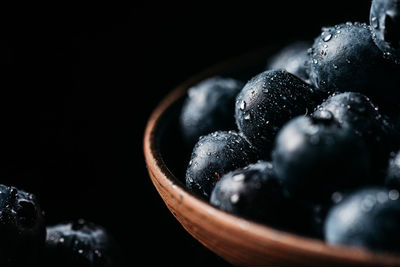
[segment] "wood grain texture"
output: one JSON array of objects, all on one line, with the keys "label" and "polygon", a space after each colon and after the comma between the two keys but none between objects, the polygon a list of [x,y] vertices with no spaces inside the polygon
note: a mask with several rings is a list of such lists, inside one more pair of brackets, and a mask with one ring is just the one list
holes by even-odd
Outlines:
[{"label": "wood grain texture", "polygon": [[190,234],[205,246],[232,264],[240,266],[339,266],[343,267],[352,266],[400,266],[400,257],[384,254],[376,254],[363,250],[349,247],[329,246],[320,240],[308,238],[281,231],[247,220],[229,214],[215,208],[204,201],[192,195],[184,188],[182,184],[166,166],[159,149],[160,137],[163,133],[165,127],[159,127],[168,120],[166,113],[173,103],[183,96],[190,86],[212,75],[221,74],[228,70],[238,69],[260,58],[265,58],[270,50],[266,49],[245,55],[214,66],[193,77],[171,92],[156,108],[149,119],[145,130],[143,143],[145,159],[149,175],[155,187],[168,208],[175,217]]}]

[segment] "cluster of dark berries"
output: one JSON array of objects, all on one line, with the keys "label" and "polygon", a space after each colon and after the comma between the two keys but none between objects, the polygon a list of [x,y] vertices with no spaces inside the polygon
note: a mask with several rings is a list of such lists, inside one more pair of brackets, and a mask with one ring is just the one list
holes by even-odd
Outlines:
[{"label": "cluster of dark berries", "polygon": [[51,267],[55,266],[64,267],[115,267],[120,266],[120,257],[118,247],[110,233],[101,226],[82,220],[72,221],[63,223],[53,226],[46,226],[45,217],[44,213],[40,206],[37,198],[32,194],[11,186],[0,185],[0,256],[2,260],[1,266],[8,267]]},{"label": "cluster of dark berries", "polygon": [[257,73],[245,84],[231,77],[213,77],[202,82],[190,89],[181,113],[180,124],[185,143],[193,150],[186,172],[186,187],[195,194],[222,210],[284,230],[323,239],[330,244],[354,245],[377,251],[400,253],[400,194],[400,134],[399,130],[400,106],[400,0],[372,0],[370,23],[349,22],[322,29],[322,33],[312,42],[299,42],[289,45],[268,60],[267,69],[261,73]]},{"label": "cluster of dark berries", "polygon": [[118,247],[110,233],[101,226],[82,220],[66,222],[53,226],[46,226],[45,217],[44,213],[40,206],[37,198],[32,194],[16,188],[12,186],[0,185],[0,254],[2,261],[1,266],[10,267],[48,267],[52,266],[69,267],[73,266],[80,267],[110,267],[119,266],[120,257]]}]

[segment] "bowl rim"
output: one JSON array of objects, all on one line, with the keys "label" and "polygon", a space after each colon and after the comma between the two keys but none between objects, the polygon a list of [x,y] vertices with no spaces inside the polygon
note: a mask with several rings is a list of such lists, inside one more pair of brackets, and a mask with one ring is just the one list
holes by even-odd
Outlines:
[{"label": "bowl rim", "polygon": [[318,239],[299,235],[281,230],[225,212],[213,206],[204,200],[196,196],[186,189],[183,183],[170,171],[158,149],[157,138],[156,133],[166,111],[179,99],[184,96],[189,88],[204,79],[214,75],[218,75],[239,63],[251,62],[261,54],[269,54],[265,51],[270,51],[270,47],[254,50],[225,60],[213,65],[190,77],[183,82],[167,94],[155,108],[148,119],[145,129],[143,139],[143,150],[145,158],[145,163],[151,180],[159,193],[157,186],[163,187],[172,196],[177,199],[186,199],[182,204],[190,206],[194,210],[203,213],[217,223],[224,225],[233,229],[244,231],[261,242],[276,242],[300,253],[305,253],[312,254],[321,259],[334,259],[346,263],[359,265],[378,266],[400,266],[400,256],[381,252],[373,252],[365,249],[342,245],[330,245],[323,241]]}]

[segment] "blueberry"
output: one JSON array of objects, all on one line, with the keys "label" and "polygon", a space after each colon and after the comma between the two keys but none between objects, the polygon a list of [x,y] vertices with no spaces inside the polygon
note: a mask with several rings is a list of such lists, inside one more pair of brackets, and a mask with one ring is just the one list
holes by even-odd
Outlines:
[{"label": "blueberry", "polygon": [[392,153],[390,160],[389,158],[389,163],[387,169],[386,177],[385,180],[385,184],[388,188],[400,190],[400,151],[396,152],[398,153]]},{"label": "blueberry", "polygon": [[373,38],[378,47],[383,51],[385,56],[394,61],[395,63],[400,64],[400,0],[373,0],[371,5],[370,16],[370,23],[373,33]]},{"label": "blueberry", "polygon": [[306,41],[297,41],[282,48],[281,50],[268,60],[266,70],[279,69],[283,69],[290,73],[291,73],[304,80],[307,81],[309,77],[307,71],[307,64],[306,64],[309,59],[307,50],[312,46],[312,42]]},{"label": "blueberry", "polygon": [[399,192],[396,190],[390,190],[378,187],[369,187],[357,190],[345,198],[330,210],[325,221],[324,234],[326,240],[329,244],[342,245],[348,245],[360,247],[371,250],[400,253],[400,233],[397,228],[400,224],[400,207]]},{"label": "blueberry", "polygon": [[234,115],[235,100],[237,95],[243,86],[242,82],[232,78],[216,77],[211,77],[190,88],[187,97],[184,102],[180,116],[180,125],[183,138],[188,147],[192,149],[199,137],[219,130],[232,130],[236,129],[233,113]]},{"label": "blueberry", "polygon": [[331,115],[323,118],[316,118],[304,116],[300,116],[289,121],[278,133],[272,154],[273,163],[277,177],[282,181],[287,196],[294,199],[307,200],[317,203],[325,203],[330,200],[330,196],[334,192],[356,187],[364,184],[369,180],[370,170],[370,155],[363,140],[347,127],[342,127]]},{"label": "blueberry", "polygon": [[252,78],[243,88],[237,97],[235,111],[236,122],[239,129],[252,144],[266,155],[266,160],[276,134],[285,122],[298,115],[305,114],[312,111],[322,100],[323,96],[315,92],[313,88],[304,82],[299,78],[283,70],[269,70],[261,73]]},{"label": "blueberry", "polygon": [[86,267],[92,266],[101,267],[112,267],[121,266],[119,250],[114,239],[107,230],[103,227],[87,221],[80,219],[78,220],[47,227],[47,234],[45,251],[42,266],[46,267],[48,266],[71,267],[69,266]]},{"label": "blueberry", "polygon": [[308,236],[323,239],[322,231],[324,219],[328,209],[329,205],[318,205],[305,201],[300,201],[291,199],[284,196],[283,189],[280,181],[275,175],[273,166],[270,162],[262,161],[258,162],[225,174],[221,178],[216,184],[211,194],[210,203],[215,206],[224,211],[274,227],[278,229]]},{"label": "blueberry", "polygon": [[13,187],[0,185],[0,233],[1,237],[0,246],[0,256],[2,260],[2,266],[37,266],[39,257],[45,242],[45,222],[43,214],[39,204],[35,196],[31,194]]},{"label": "blueberry", "polygon": [[244,137],[236,132],[232,131],[218,131],[201,137],[194,147],[188,167],[186,171],[186,186],[197,195],[206,199],[209,199],[212,189],[220,178],[226,173],[245,166],[258,160],[258,155]]},{"label": "blueberry", "polygon": [[333,115],[336,120],[345,127],[350,127],[364,140],[373,158],[372,162],[374,171],[377,176],[382,176],[381,173],[386,167],[390,152],[399,148],[398,146],[399,134],[388,118],[380,113],[377,106],[366,96],[360,93],[354,92],[343,92],[345,93],[334,94],[317,107],[313,114],[314,117],[321,117]]},{"label": "blueberry", "polygon": [[327,28],[323,28],[322,34],[316,38],[314,43],[310,51],[310,64],[309,68],[310,82],[316,87],[321,90],[332,93],[338,91],[340,92],[349,91],[361,92],[372,98],[380,99],[377,104],[397,103],[397,99],[400,95],[398,88],[399,80],[399,68],[385,61],[383,54],[373,41],[369,25],[358,23],[346,23]]},{"label": "blueberry", "polygon": [[271,224],[278,225],[284,211],[284,199],[281,185],[274,175],[272,163],[261,161],[256,163],[228,173],[222,176],[213,189],[210,200],[211,204],[227,212],[258,221]]}]

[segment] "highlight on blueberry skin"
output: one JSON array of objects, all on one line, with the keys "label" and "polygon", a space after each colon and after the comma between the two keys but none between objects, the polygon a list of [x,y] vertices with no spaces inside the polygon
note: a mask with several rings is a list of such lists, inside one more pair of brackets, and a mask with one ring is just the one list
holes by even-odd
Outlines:
[{"label": "highlight on blueberry skin", "polygon": [[187,146],[192,149],[199,137],[219,130],[235,130],[236,128],[235,121],[233,116],[236,96],[242,88],[244,84],[240,81],[232,78],[216,76],[207,79],[193,86],[188,90],[188,94],[183,104],[182,110],[179,119],[182,136]]},{"label": "highlight on blueberry skin", "polygon": [[294,199],[306,200],[318,203],[328,203],[333,192],[351,189],[363,185],[369,181],[371,156],[366,147],[365,143],[350,129],[341,126],[332,115],[321,118],[317,118],[305,116],[300,116],[293,119],[283,126],[277,136],[272,155],[272,162],[275,168],[275,172],[277,176],[282,182],[285,191],[288,197]]},{"label": "highlight on blueberry skin", "polygon": [[220,178],[226,173],[245,166],[258,160],[258,154],[242,135],[233,131],[218,131],[205,136],[202,136],[196,144],[192,152],[191,158],[186,171],[186,185],[192,192],[201,197],[208,200],[213,188]]},{"label": "highlight on blueberry skin", "polygon": [[46,232],[45,227],[45,221],[43,213],[37,199],[34,195],[14,187],[4,185],[0,185],[0,250],[1,266],[18,266],[25,267],[37,266],[40,255],[44,245]]},{"label": "highlight on blueberry skin", "polygon": [[311,116],[323,118],[326,114],[331,115],[344,127],[348,127],[354,130],[354,132],[364,140],[372,156],[372,166],[374,174],[378,176],[375,180],[379,179],[383,181],[384,173],[386,168],[390,153],[400,148],[399,146],[400,134],[395,128],[392,122],[386,116],[381,114],[378,107],[366,95],[356,92],[346,92],[342,93],[335,93],[330,96],[322,103],[317,107]]},{"label": "highlight on blueberry skin", "polygon": [[285,209],[282,188],[279,182],[274,175],[272,164],[270,162],[260,161],[258,162],[225,174],[221,178],[216,184],[211,194],[210,203],[218,208],[227,212],[272,225],[279,225],[283,213]]},{"label": "highlight on blueberry skin", "polygon": [[235,115],[236,121],[238,128],[255,148],[264,153],[264,159],[268,159],[275,136],[284,123],[297,116],[311,112],[321,102],[325,95],[322,95],[309,85],[294,75],[284,70],[269,70],[261,73],[252,78],[243,88],[238,95],[236,100]]},{"label": "highlight on blueberry skin", "polygon": [[373,35],[373,39],[378,47],[383,52],[385,57],[400,65],[400,0],[373,0],[371,5],[370,16],[370,24],[372,29]]},{"label": "highlight on blueberry skin", "polygon": [[46,267],[56,266],[61,267],[69,267],[73,266],[86,267],[119,267],[123,266],[119,248],[111,234],[103,227],[93,223],[80,219],[47,227],[47,233],[45,249],[43,257],[43,261],[41,266]]},{"label": "highlight on blueberry skin", "polygon": [[330,93],[337,92],[352,91],[364,93],[369,97],[373,97],[381,102],[376,104],[397,103],[397,98],[400,94],[398,89],[399,79],[399,69],[388,62],[384,59],[382,51],[376,46],[372,38],[370,26],[364,23],[349,23],[324,28],[320,36],[316,38],[312,47],[309,51],[310,57],[310,65],[309,69],[310,81],[313,85],[319,89]]},{"label": "highlight on blueberry skin", "polygon": [[399,193],[396,189],[389,190],[385,188],[377,187],[368,187],[357,190],[349,195],[331,209],[328,214],[325,223],[324,233],[326,242],[335,245],[349,245],[374,251],[383,252],[400,253],[400,246],[399,242],[400,236],[400,232],[398,228],[400,224],[400,206]]},{"label": "highlight on blueberry skin", "polygon": [[305,81],[307,81],[309,77],[308,76],[307,67],[309,58],[308,55],[308,50],[312,45],[312,41],[296,41],[285,46],[273,56],[269,59],[265,70],[279,69],[283,69],[290,73],[295,75]]}]

